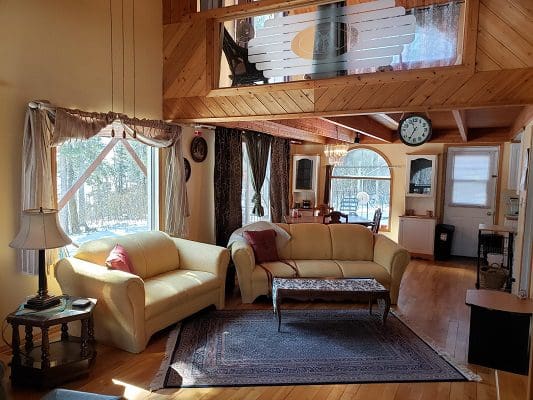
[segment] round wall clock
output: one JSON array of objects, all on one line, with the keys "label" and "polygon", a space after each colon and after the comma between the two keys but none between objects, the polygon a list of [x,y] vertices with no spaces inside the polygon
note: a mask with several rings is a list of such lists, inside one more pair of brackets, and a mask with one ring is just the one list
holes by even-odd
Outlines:
[{"label": "round wall clock", "polygon": [[190,163],[187,158],[184,157],[184,162],[185,178],[186,182],[190,179],[191,173],[191,168]]},{"label": "round wall clock", "polygon": [[195,162],[200,162],[204,161],[207,156],[208,149],[206,140],[200,136],[196,136],[192,139],[190,150],[192,158]]},{"label": "round wall clock", "polygon": [[426,142],[431,138],[432,130],[432,125],[430,120],[426,117],[422,115],[415,114],[413,115],[409,115],[405,117],[399,122],[398,131],[401,141],[405,144],[411,146],[418,146]]}]

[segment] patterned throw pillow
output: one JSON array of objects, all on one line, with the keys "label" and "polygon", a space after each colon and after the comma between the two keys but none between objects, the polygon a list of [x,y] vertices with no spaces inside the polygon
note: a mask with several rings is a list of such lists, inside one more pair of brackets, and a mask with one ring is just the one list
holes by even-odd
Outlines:
[{"label": "patterned throw pillow", "polygon": [[279,257],[276,245],[276,233],[272,228],[267,230],[257,231],[244,231],[243,236],[248,243],[253,249],[256,261],[258,264],[266,262],[279,261]]},{"label": "patterned throw pillow", "polygon": [[116,244],[112,250],[107,258],[105,263],[108,268],[113,269],[119,270],[133,274],[134,272],[133,266],[125,248],[119,244]]}]

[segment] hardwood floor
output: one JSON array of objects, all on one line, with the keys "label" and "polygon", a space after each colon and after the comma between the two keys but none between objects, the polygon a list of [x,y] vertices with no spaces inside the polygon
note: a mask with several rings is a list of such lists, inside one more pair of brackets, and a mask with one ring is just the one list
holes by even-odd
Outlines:
[{"label": "hardwood floor", "polygon": [[[416,383],[286,386],[230,388],[198,388],[163,390],[151,394],[147,389],[153,376],[158,369],[163,357],[168,330],[156,334],[142,354],[134,355],[108,347],[99,345],[97,360],[89,378],[68,383],[63,387],[106,394],[122,395],[128,399],[176,399],[183,400],[196,399],[207,400],[212,399],[223,400],[236,399],[259,400],[358,400],[375,399],[398,400],[457,400],[461,399],[492,400],[522,400],[526,398],[526,377],[472,365],[468,367],[482,377],[483,382]],[[413,328],[430,339],[460,362],[466,363],[469,325],[469,309],[464,303],[466,288],[474,288],[475,270],[473,261],[466,259],[458,259],[448,262],[431,262],[414,259],[408,267],[402,282],[399,304],[395,309],[407,318]],[[3,380],[9,398],[29,400],[40,398],[44,392],[27,389],[11,389],[7,378]],[[227,308],[267,308],[271,306],[266,299],[250,305],[241,305],[239,296],[236,292],[227,300]],[[329,303],[308,303],[292,302],[287,307],[334,308],[353,306],[349,304]],[[5,363],[9,360],[9,353],[2,353],[0,357]],[[497,396],[497,385],[500,390]]]}]

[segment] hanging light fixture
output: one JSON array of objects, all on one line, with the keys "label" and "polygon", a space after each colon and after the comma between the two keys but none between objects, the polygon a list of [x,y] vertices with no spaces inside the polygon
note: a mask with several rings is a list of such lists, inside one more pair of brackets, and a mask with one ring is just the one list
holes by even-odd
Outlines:
[{"label": "hanging light fixture", "polygon": [[[328,144],[325,146],[324,153],[327,160],[327,165],[337,165],[341,164],[348,151],[349,146],[346,144],[337,142],[336,144]],[[337,141],[339,140],[338,131],[338,126],[336,126],[336,131]]]}]

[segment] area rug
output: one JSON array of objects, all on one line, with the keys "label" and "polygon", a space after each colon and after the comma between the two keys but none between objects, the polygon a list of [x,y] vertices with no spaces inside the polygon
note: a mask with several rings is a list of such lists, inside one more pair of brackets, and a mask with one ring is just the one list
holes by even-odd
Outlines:
[{"label": "area rug", "polygon": [[167,354],[159,372],[153,381],[151,389],[183,387],[236,386],[405,382],[467,381],[468,371],[462,371],[440,355],[394,315],[389,314],[386,325],[382,325],[379,316],[369,314],[367,310],[283,310],[281,332],[277,333],[277,321],[271,310],[238,310],[210,311],[199,313],[185,320],[171,333],[167,345]]}]

